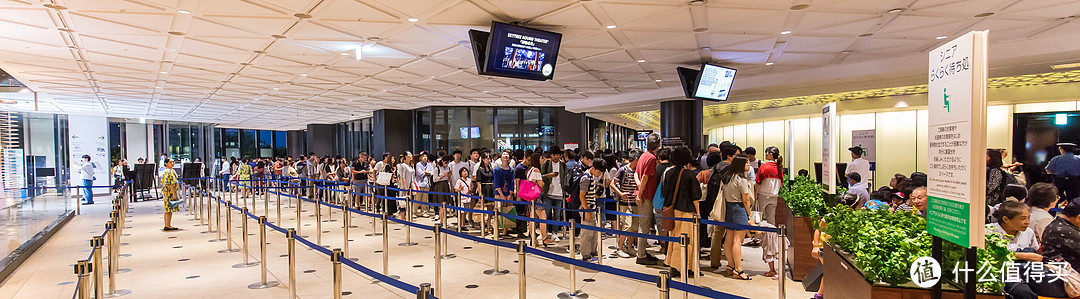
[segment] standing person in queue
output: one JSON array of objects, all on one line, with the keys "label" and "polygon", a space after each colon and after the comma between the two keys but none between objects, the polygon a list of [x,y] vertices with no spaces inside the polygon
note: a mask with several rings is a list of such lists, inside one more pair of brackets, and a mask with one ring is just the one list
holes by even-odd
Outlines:
[{"label": "standing person in queue", "polygon": [[[453,158],[450,156],[444,156],[436,162],[436,172],[431,189],[432,192],[445,193],[443,194],[433,194],[431,198],[433,203],[439,204],[444,203],[451,205],[450,196],[444,194],[451,192],[450,178],[452,177],[450,164]],[[432,216],[431,219],[435,221],[439,221],[439,207],[435,207],[435,212]]]},{"label": "standing person in queue", "polygon": [[[415,170],[413,166],[413,156],[410,151],[405,151],[399,158],[399,163],[397,166],[397,176],[396,176],[398,188],[404,190],[415,190]],[[401,219],[407,219],[406,214],[414,212],[402,207],[402,212]],[[411,200],[413,198],[406,198]]]},{"label": "standing person in queue", "polygon": [[862,180],[856,183],[856,185],[861,187],[864,189],[869,190],[869,186],[868,182],[870,177],[870,162],[862,157],[865,153],[864,149],[860,146],[855,146],[848,149],[851,153],[852,161],[848,164],[844,174],[845,180],[848,174],[857,172]]},{"label": "standing person in queue", "polygon": [[174,164],[174,160],[170,158],[165,158],[163,164],[165,168],[162,174],[161,183],[165,207],[164,208],[164,231],[174,231],[179,229],[171,225],[172,213],[179,212],[179,204],[172,204],[173,202],[178,200],[178,190],[179,186],[176,172],[173,168]]},{"label": "standing person in queue", "polygon": [[[500,154],[500,160],[499,167],[495,168],[494,173],[495,198],[505,200],[511,198],[515,189],[513,185],[514,181],[514,177],[513,170],[510,166],[510,153],[505,151]],[[501,236],[508,233],[505,231],[509,228],[504,226],[503,227],[501,219],[495,219],[496,225],[498,229],[497,235]],[[506,212],[505,210],[501,210],[500,213]]]},{"label": "standing person in queue", "polygon": [[[351,165],[352,182],[352,191],[356,193],[365,193],[364,189],[368,182],[368,173],[372,170],[367,166],[369,165],[366,160],[366,153],[360,153]],[[353,196],[354,206],[360,206],[361,197],[354,194]]]},{"label": "standing person in queue", "polygon": [[[673,209],[673,218],[692,218],[700,214],[699,202],[701,195],[701,189],[696,177],[692,150],[684,146],[673,149],[670,161],[672,165],[663,176],[663,186],[662,193],[664,201],[663,205],[664,209]],[[689,259],[688,265],[698,261],[696,252],[691,252],[692,257],[685,256],[678,244],[669,244],[667,248],[665,263],[670,269],[671,277],[680,277],[681,273],[685,273],[692,278],[695,274],[687,269],[683,268],[684,259]],[[693,241],[691,234],[695,233],[692,222],[680,221],[674,221],[674,225],[668,235],[674,237],[685,235]],[[692,242],[687,248],[696,248]],[[745,158],[743,162],[745,167]]]},{"label": "standing person in queue", "polygon": [[[617,207],[619,212],[631,214],[635,213],[637,209],[638,188],[637,183],[636,176],[634,172],[642,154],[640,149],[635,148],[629,151],[628,156],[622,158],[627,162],[617,170],[612,180],[612,184],[615,185],[615,191],[620,199],[620,203]],[[627,258],[637,255],[633,248],[637,242],[637,238],[618,235],[615,255],[623,258]],[[638,232],[640,229],[641,217],[622,216],[618,216],[619,230],[623,230],[631,232]]]},{"label": "standing person in queue", "polygon": [[[546,186],[540,167],[542,163],[541,158],[542,155],[539,151],[534,153],[525,159],[529,166],[525,176],[526,180],[536,184],[541,190]],[[537,243],[539,243],[546,247],[553,244],[554,242],[553,238],[548,233],[548,225],[542,222],[538,224],[539,233]],[[535,209],[530,211],[531,217],[544,220],[548,220],[548,215],[543,206],[535,205]],[[540,197],[532,199],[535,200],[540,200]],[[525,225],[534,225],[530,222]]]},{"label": "standing person in queue", "polygon": [[[426,192],[430,190],[433,175],[435,174],[435,168],[429,161],[429,157],[426,151],[419,152],[419,161],[415,167],[415,181],[417,185],[417,190],[422,192],[417,192],[416,200],[420,202],[429,202],[430,195]],[[420,217],[425,217],[430,210],[430,207],[425,205],[418,205],[418,211],[415,216]]]},{"label": "standing person in queue", "polygon": [[[646,137],[647,151],[642,153],[635,168],[634,175],[637,180],[637,191],[638,195],[635,199],[636,206],[634,213],[642,216],[638,226],[638,233],[651,234],[651,229],[654,225],[653,207],[654,205],[653,201],[659,181],[657,175],[658,160],[655,152],[660,148],[660,135],[657,133],[651,133]],[[648,243],[648,239],[641,238],[637,240],[636,259],[636,264],[647,265],[656,265],[659,259],[647,253]]]},{"label": "standing person in queue", "polygon": [[784,177],[782,169],[783,159],[777,147],[770,146],[765,149],[765,160],[758,169],[758,172],[755,178],[757,197],[754,206],[755,210],[762,212],[764,221],[776,226],[775,211],[779,192],[784,182]]},{"label": "standing person in queue", "polygon": [[[566,197],[563,186],[566,184],[569,178],[568,173],[567,164],[562,161],[563,153],[557,146],[553,146],[549,151],[550,159],[543,163],[540,168],[543,175],[542,198],[542,203],[547,206],[546,213],[551,220],[562,220],[562,211],[551,207],[563,207]],[[548,232],[553,235],[558,231],[558,227],[554,225],[548,225]],[[554,240],[559,241],[559,237],[555,235]]]},{"label": "standing person in queue", "polygon": [[84,204],[87,205],[94,204],[93,192],[92,189],[95,177],[94,174],[94,167],[91,161],[91,157],[85,153],[78,168],[79,170],[80,177],[83,183]]},{"label": "standing person in queue", "polygon": [[[745,177],[745,173],[750,167],[747,163],[747,158],[743,155],[737,155],[721,175],[723,185],[721,193],[725,204],[726,222],[742,225],[753,225],[749,218],[750,214],[746,208],[754,203],[750,195],[750,181]],[[745,236],[745,230],[726,229],[724,248],[728,263],[725,272],[729,272],[738,279],[749,280],[749,276],[742,272],[741,247],[742,241]]]},{"label": "standing person in queue", "polygon": [[1046,173],[1053,175],[1053,182],[1059,193],[1060,200],[1058,205],[1063,206],[1073,199],[1080,196],[1080,157],[1073,154],[1077,144],[1071,143],[1057,143],[1060,155],[1052,158],[1046,167]]},{"label": "standing person in queue", "polygon": [[[479,191],[477,195],[482,197],[483,206],[479,209],[488,210],[493,210],[494,204],[489,199],[495,196],[494,177],[494,169],[492,166],[492,158],[490,154],[486,152],[482,154],[480,166],[477,168],[476,175],[476,184]],[[478,222],[485,223],[489,223],[490,216],[485,216]],[[480,223],[480,227],[484,227],[484,225]],[[491,232],[482,232],[482,234]],[[490,226],[487,230],[491,230]]]},{"label": "standing person in queue", "polygon": [[242,198],[248,196],[250,189],[250,185],[253,174],[253,170],[251,166],[247,163],[239,163],[236,173],[233,178],[234,181],[238,181],[240,187],[242,191]]},{"label": "standing person in queue", "polygon": [[[600,192],[603,187],[603,175],[606,170],[606,162],[601,158],[593,158],[589,164],[588,171],[579,177],[577,181],[572,183],[578,184],[578,197],[581,204],[574,207],[583,210],[593,209],[596,206],[595,201],[596,197]],[[598,246],[598,236],[596,231],[587,229],[581,229],[579,240],[579,250],[583,261],[590,262],[595,262],[599,260],[596,257],[599,251]],[[578,223],[595,226],[594,217],[598,217],[595,212],[582,212],[582,221]]]}]

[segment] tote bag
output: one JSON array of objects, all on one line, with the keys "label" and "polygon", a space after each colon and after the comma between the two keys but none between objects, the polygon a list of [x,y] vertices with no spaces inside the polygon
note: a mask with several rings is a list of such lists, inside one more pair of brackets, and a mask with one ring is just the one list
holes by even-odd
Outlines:
[{"label": "tote bag", "polygon": [[540,179],[540,175],[538,171],[534,171],[535,168],[529,170],[529,174],[527,176],[528,180],[521,180],[520,183],[517,194],[519,198],[528,201],[533,201],[539,198],[541,191],[540,186],[531,180],[536,179]]},{"label": "tote bag", "polygon": [[662,228],[666,231],[672,231],[675,226],[675,220],[670,218],[675,218],[674,207],[675,201],[677,201],[677,197],[681,184],[682,173],[686,169],[680,169],[677,180],[673,196],[673,201],[671,206],[664,206],[662,210],[662,217],[665,217],[662,220]]},{"label": "tote bag", "polygon": [[376,184],[382,186],[386,186],[390,185],[392,178],[392,173],[388,172],[378,172],[377,175],[376,180]]}]

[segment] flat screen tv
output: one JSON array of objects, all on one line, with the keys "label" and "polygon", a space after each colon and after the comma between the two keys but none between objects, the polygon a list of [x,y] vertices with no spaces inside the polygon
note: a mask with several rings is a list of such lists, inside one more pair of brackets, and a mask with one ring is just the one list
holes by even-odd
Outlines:
[{"label": "flat screen tv", "polygon": [[[485,57],[484,67],[479,70],[479,74],[542,81],[552,79],[554,72],[562,35],[558,33],[524,27],[493,21],[487,44],[486,53],[480,57]],[[476,52],[477,49],[474,44],[474,56],[482,54]]]},{"label": "flat screen tv", "polygon": [[694,90],[697,84],[696,82],[699,72],[698,70],[691,69],[683,67],[677,67],[676,70],[679,76],[684,92],[685,97],[690,98],[694,98]]},{"label": "flat screen tv", "polygon": [[484,71],[487,56],[488,42],[490,34],[491,33],[482,31],[470,29],[468,33],[469,35],[471,47],[472,47],[477,71],[481,75],[491,75]]},{"label": "flat screen tv", "polygon": [[653,133],[653,131],[651,130],[642,130],[640,131],[636,131],[635,137],[634,141],[646,141],[649,135]]},{"label": "flat screen tv", "polygon": [[736,73],[735,69],[720,66],[711,64],[704,64],[698,75],[693,98],[720,101],[726,101],[729,93]]}]

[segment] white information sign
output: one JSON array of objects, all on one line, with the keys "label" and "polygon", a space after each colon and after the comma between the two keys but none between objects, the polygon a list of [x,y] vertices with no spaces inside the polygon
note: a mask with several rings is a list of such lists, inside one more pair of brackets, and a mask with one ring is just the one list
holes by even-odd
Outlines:
[{"label": "white information sign", "polygon": [[987,41],[987,31],[968,33],[929,52],[929,74],[928,177],[927,229],[931,234],[965,247],[982,247],[984,242],[985,178],[986,121]]},{"label": "white information sign", "polygon": [[825,104],[822,110],[822,182],[825,187],[825,194],[836,194],[836,184],[837,178],[835,154],[838,127],[836,113],[836,102]]},{"label": "white information sign", "polygon": [[851,143],[852,147],[857,146],[861,147],[863,150],[862,158],[872,163],[876,162],[875,155],[876,157],[876,130],[854,130],[851,134]]}]

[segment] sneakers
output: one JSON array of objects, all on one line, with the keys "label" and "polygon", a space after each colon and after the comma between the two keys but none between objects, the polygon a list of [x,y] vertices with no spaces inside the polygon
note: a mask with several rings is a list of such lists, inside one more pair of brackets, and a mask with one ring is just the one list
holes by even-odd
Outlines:
[{"label": "sneakers", "polygon": [[655,257],[647,254],[643,257],[639,257],[636,259],[636,263],[642,265],[657,265],[659,261],[660,260]]}]

